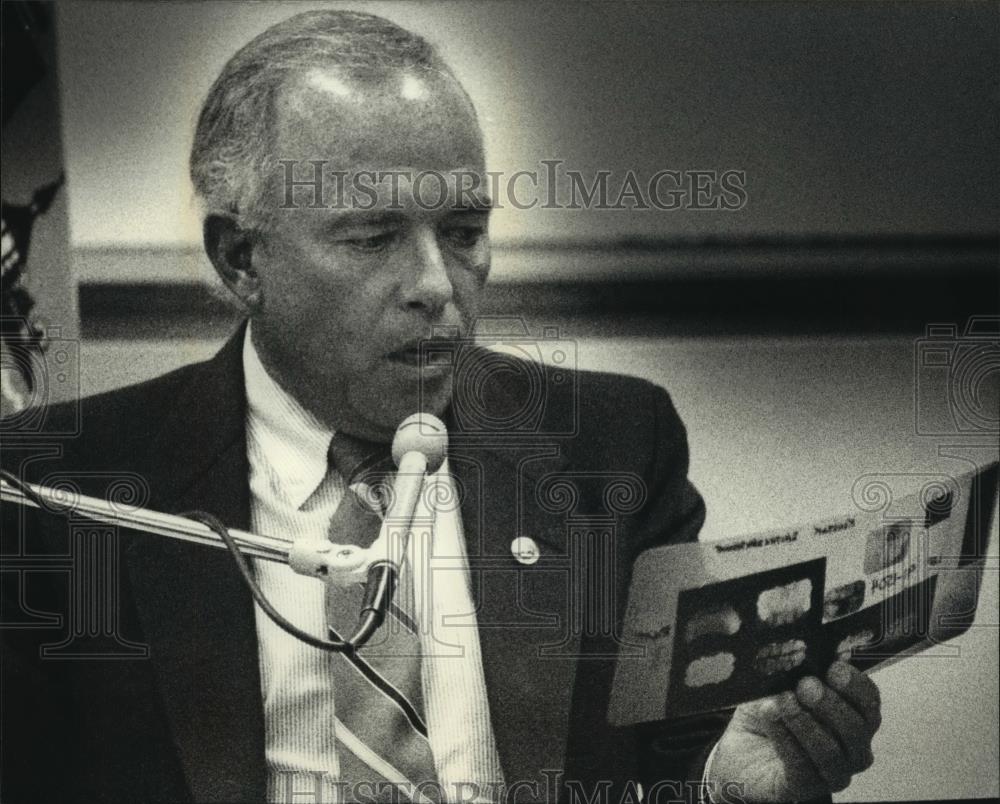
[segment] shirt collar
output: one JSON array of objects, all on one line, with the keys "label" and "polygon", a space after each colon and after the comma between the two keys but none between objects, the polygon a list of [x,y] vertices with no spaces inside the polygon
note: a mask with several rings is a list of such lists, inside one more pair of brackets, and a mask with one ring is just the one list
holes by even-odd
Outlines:
[{"label": "shirt collar", "polygon": [[282,492],[297,509],[313,494],[326,475],[328,470],[328,451],[333,432],[308,411],[269,375],[252,343],[250,325],[246,331],[243,349],[243,363],[247,403],[247,421],[248,439],[255,443],[257,453],[263,456]]}]

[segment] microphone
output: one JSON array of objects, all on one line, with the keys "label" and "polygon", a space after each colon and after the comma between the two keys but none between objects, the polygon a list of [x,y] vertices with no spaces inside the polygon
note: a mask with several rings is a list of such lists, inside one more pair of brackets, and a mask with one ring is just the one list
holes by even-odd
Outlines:
[{"label": "microphone", "polygon": [[360,616],[361,622],[358,631],[349,641],[357,645],[363,644],[381,624],[394,595],[417,507],[427,474],[437,472],[445,460],[448,442],[447,429],[443,422],[432,414],[416,413],[406,418],[397,428],[392,444],[391,453],[397,469],[389,505],[378,536],[366,552],[370,560]]},{"label": "microphone", "polygon": [[[373,553],[380,547],[385,546],[385,558],[378,561],[392,564],[398,571],[407,535],[412,527],[413,518],[420,496],[426,474],[433,474],[439,469],[445,458],[448,440],[446,427],[441,420],[431,414],[417,413],[406,418],[397,428],[391,450],[393,459],[398,467],[388,508],[379,535],[371,549]],[[402,534],[402,539],[394,539],[393,534]]]},{"label": "microphone", "polygon": [[362,581],[374,565],[391,566],[398,575],[406,545],[405,535],[410,531],[426,473],[436,472],[444,462],[448,441],[447,428],[441,420],[431,414],[417,413],[405,418],[396,429],[391,448],[391,454],[397,466],[397,472],[387,496],[388,504],[378,535],[369,547],[363,548],[348,544],[337,544],[327,540],[299,540],[289,547],[288,563],[297,573],[321,579],[328,583],[344,584]]}]

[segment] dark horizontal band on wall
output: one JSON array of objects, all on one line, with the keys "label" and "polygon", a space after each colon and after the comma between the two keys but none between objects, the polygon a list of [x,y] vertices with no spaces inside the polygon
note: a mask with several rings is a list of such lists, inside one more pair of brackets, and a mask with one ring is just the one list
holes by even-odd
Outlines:
[{"label": "dark horizontal band on wall", "polygon": [[[777,236],[737,237],[609,238],[597,240],[532,240],[492,243],[492,281],[499,284],[549,282],[557,283],[608,282],[660,279],[750,278],[823,274],[904,275],[996,268],[1000,251],[1000,240],[994,235],[895,235],[887,236]],[[193,283],[213,281],[213,270],[202,248],[195,244],[141,246],[76,246],[70,251],[74,275],[81,285],[96,283]]]},{"label": "dark horizontal band on wall", "polygon": [[[947,265],[935,271],[835,274],[709,278],[690,277],[568,282],[505,282],[487,286],[481,312],[485,315],[523,317],[531,333],[551,324],[574,336],[638,336],[922,333],[928,324],[964,322],[970,316],[1000,315],[1000,276],[995,261],[991,264]],[[203,283],[88,283],[78,287],[82,336],[97,339],[140,338],[144,339],[221,337],[233,327],[240,315]]]}]

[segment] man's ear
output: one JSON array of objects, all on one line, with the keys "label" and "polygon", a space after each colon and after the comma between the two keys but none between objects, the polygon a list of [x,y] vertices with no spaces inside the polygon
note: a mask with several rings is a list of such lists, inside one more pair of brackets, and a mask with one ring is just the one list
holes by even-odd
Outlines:
[{"label": "man's ear", "polygon": [[251,314],[258,309],[262,301],[262,288],[260,279],[253,264],[253,253],[255,242],[255,233],[240,226],[233,217],[220,214],[211,214],[205,218],[203,226],[203,239],[205,250],[216,271],[224,283]]}]

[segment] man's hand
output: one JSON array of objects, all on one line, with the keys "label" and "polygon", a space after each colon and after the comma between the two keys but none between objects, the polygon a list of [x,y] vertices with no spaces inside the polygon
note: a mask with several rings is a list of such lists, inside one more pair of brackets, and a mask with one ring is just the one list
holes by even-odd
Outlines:
[{"label": "man's hand", "polygon": [[738,782],[747,801],[787,801],[806,800],[842,790],[848,786],[853,775],[866,769],[872,764],[871,740],[881,723],[879,692],[875,684],[866,676],[844,662],[835,662],[826,673],[826,683],[815,677],[802,678],[795,690],[739,706],[718,744],[709,771],[712,785]]}]

